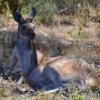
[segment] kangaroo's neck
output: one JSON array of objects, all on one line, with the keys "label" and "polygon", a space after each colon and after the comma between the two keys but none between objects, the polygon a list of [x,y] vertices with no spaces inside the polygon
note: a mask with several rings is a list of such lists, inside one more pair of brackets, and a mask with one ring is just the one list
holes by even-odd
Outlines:
[{"label": "kangaroo's neck", "polygon": [[31,40],[20,35],[21,33],[19,26],[20,27],[19,25],[18,27],[18,39],[17,44],[22,48],[26,48],[31,47]]},{"label": "kangaroo's neck", "polygon": [[19,38],[17,44],[22,48],[30,48],[31,46],[31,44],[32,40],[24,38],[19,36]]}]

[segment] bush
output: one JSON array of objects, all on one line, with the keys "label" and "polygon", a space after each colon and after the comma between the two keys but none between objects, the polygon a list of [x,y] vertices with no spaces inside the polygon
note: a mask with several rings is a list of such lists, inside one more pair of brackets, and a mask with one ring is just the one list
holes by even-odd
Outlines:
[{"label": "bush", "polygon": [[23,8],[22,9],[22,13],[24,14],[29,13],[33,6],[34,7],[37,9],[37,13],[36,20],[38,20],[40,23],[45,24],[51,24],[53,22],[54,18],[55,10],[56,12],[57,8],[55,2],[52,0],[30,0],[30,2],[26,1],[28,2],[23,1],[22,4]]},{"label": "bush", "polygon": [[[23,14],[28,14],[32,8],[33,7],[35,7],[37,9],[37,13],[36,20],[41,23],[44,24],[48,25],[48,24],[50,25],[55,22],[53,21],[55,20],[54,17],[56,11],[57,13],[57,10],[60,10],[70,6],[76,5],[76,4],[80,3],[82,7],[81,6],[82,10],[83,10],[83,9],[86,5],[86,3],[88,3],[95,8],[96,7],[98,7],[98,5],[100,2],[100,0],[94,0],[96,1],[92,0],[1,0],[0,3],[0,13],[4,13],[8,16],[11,15],[12,10],[13,11],[17,11],[22,13]],[[74,14],[75,13],[79,12],[78,15],[81,14],[82,11],[79,11],[78,10],[74,11]],[[67,10],[67,14],[69,14],[70,12],[73,13],[73,12],[73,11],[69,11],[69,13],[68,12]]]}]

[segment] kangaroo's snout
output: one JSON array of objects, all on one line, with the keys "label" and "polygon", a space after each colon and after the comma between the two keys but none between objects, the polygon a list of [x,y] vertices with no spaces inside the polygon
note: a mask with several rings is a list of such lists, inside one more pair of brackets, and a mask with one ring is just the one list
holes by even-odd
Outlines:
[{"label": "kangaroo's snout", "polygon": [[37,35],[35,33],[31,32],[29,34],[30,39],[35,39],[33,38]]},{"label": "kangaroo's snout", "polygon": [[35,25],[31,23],[27,26],[31,26],[27,28],[28,33],[27,31],[28,35],[28,36],[31,40],[32,38],[33,40],[36,35],[34,31],[35,29]]}]

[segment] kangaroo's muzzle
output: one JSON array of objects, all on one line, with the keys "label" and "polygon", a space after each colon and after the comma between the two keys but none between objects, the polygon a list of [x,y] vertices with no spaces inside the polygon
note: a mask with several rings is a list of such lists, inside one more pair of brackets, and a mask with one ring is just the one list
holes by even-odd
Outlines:
[{"label": "kangaroo's muzzle", "polygon": [[29,32],[29,37],[30,39],[34,39],[36,35],[34,32]]}]

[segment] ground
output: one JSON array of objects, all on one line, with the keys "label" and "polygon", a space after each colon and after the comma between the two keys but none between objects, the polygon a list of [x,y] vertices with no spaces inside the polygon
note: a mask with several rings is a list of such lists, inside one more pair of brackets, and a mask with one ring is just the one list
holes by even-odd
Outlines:
[{"label": "ground", "polygon": [[[65,16],[60,20],[61,17],[58,17],[59,22],[55,25],[50,26],[46,26],[37,22],[32,22],[35,23],[36,28],[35,30],[37,35],[34,41],[36,46],[43,54],[51,56],[60,56],[58,55],[70,56],[84,59],[89,63],[95,65],[96,70],[98,71],[98,75],[100,75],[100,23],[96,22],[95,22],[90,21],[89,23],[88,21],[86,26],[82,25],[80,25],[78,19],[73,19],[75,18],[69,16]],[[0,100],[21,100],[25,99],[26,100],[47,100],[51,98],[53,100],[62,100],[66,98],[59,93],[55,94],[49,94],[40,96],[41,93],[37,91],[38,92],[35,92],[25,82],[23,84],[23,90],[21,91],[17,88],[21,88],[20,87],[16,88],[16,82],[20,76],[20,73],[18,72],[21,72],[18,63],[16,66],[12,74],[12,79],[10,82],[5,74],[5,73],[10,63],[11,53],[15,43],[16,43],[17,39],[17,24],[13,19],[5,18],[0,18]],[[85,100],[86,98],[81,96],[81,95],[80,91],[79,93],[74,90],[74,93],[69,95],[70,100],[72,100],[71,97],[74,97],[75,99],[76,100]],[[96,95],[91,92],[85,93],[84,91],[85,96],[88,98],[90,93],[90,95],[92,99],[90,100],[94,100],[94,99]],[[100,85],[99,88],[97,90],[98,93],[100,93]],[[73,95],[78,94],[77,97],[76,97]],[[82,98],[84,99],[77,99],[79,98],[83,97]],[[99,100],[100,95],[99,97],[98,95],[98,100]]]}]

